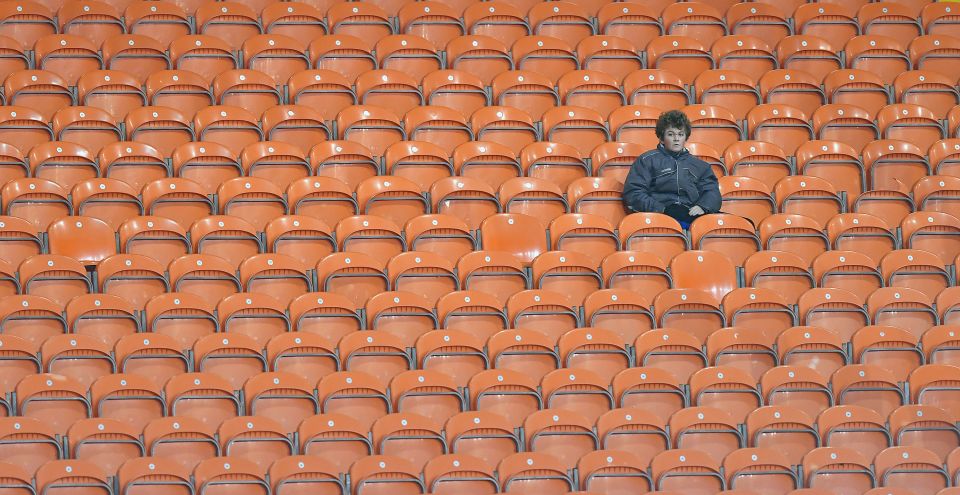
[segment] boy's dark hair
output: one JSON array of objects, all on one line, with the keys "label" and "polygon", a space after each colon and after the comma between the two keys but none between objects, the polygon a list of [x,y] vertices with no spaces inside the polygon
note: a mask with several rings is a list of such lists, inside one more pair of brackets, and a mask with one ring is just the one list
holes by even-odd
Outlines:
[{"label": "boy's dark hair", "polygon": [[683,129],[688,139],[691,133],[691,124],[687,116],[682,112],[678,110],[671,110],[661,114],[658,118],[655,129],[655,131],[657,138],[662,140],[667,128]]}]

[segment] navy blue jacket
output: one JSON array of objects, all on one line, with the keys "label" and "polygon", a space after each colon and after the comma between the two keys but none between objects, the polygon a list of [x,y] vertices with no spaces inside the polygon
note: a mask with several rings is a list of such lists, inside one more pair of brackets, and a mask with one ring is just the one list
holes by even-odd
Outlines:
[{"label": "navy blue jacket", "polygon": [[649,151],[638,157],[633,164],[624,184],[623,197],[624,204],[629,212],[663,212],[668,205],[678,203],[690,207],[698,205],[707,213],[717,213],[721,208],[721,198],[717,179],[709,164],[693,156],[685,149],[678,154],[665,149],[661,143],[656,149]]}]

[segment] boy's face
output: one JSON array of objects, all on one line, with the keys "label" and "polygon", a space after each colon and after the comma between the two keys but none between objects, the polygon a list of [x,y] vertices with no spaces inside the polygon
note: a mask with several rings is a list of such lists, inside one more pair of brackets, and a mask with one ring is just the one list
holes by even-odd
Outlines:
[{"label": "boy's face", "polygon": [[682,129],[669,127],[665,129],[661,142],[668,151],[675,152],[679,152],[683,150],[687,137],[686,132]]}]

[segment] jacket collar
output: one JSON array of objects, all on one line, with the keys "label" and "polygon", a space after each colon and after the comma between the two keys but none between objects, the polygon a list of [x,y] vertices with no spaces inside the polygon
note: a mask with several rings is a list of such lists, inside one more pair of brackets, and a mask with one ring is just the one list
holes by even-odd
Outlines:
[{"label": "jacket collar", "polygon": [[664,147],[662,143],[657,144],[657,148],[660,152],[669,156],[676,159],[679,159],[690,153],[685,146],[681,151],[676,153],[671,151]]}]

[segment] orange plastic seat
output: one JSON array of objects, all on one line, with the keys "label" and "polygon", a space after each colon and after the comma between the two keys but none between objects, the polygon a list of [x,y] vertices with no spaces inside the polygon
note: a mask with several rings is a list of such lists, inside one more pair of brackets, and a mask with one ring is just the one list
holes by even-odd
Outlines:
[{"label": "orange plastic seat", "polygon": [[143,143],[153,147],[165,157],[170,156],[178,146],[193,141],[196,136],[186,115],[172,108],[155,106],[148,106],[130,112],[124,120],[124,126],[126,130],[126,140]]},{"label": "orange plastic seat", "polygon": [[330,374],[321,379],[317,386],[318,398],[321,402],[322,410],[327,414],[333,413],[347,416],[357,421],[364,437],[376,419],[390,413],[390,401],[386,393],[386,387],[376,378],[363,372],[353,371],[343,371]]},{"label": "orange plastic seat", "polygon": [[742,266],[745,259],[760,249],[760,240],[750,222],[741,217],[721,213],[704,215],[691,224],[690,232],[693,249],[708,251],[724,255],[731,262],[738,266]]},{"label": "orange plastic seat", "polygon": [[900,381],[905,380],[911,371],[923,363],[924,357],[917,347],[919,338],[907,331],[894,327],[878,325],[861,328],[850,341],[856,363],[874,365],[890,371]]},{"label": "orange plastic seat", "polygon": [[[753,83],[751,90],[739,83],[740,101],[752,106],[760,102],[760,94],[757,90],[756,83],[760,81],[760,89],[766,98],[764,87],[770,83],[765,81],[765,74],[772,72],[777,73],[777,62],[767,42],[754,36],[733,34],[729,36],[723,36],[713,43],[711,50],[712,56],[716,60],[717,68],[722,70],[721,75],[731,70],[739,77],[745,78]],[[749,107],[736,110],[744,115]],[[766,23],[758,22],[757,25],[766,25]],[[734,105],[726,105],[733,110]]]},{"label": "orange plastic seat", "polygon": [[883,416],[887,415],[893,410],[906,402],[905,390],[901,389],[892,373],[884,369],[869,365],[848,365],[834,372],[831,380],[838,405],[859,405],[872,410]]},{"label": "orange plastic seat", "polygon": [[696,372],[707,366],[708,359],[696,334],[673,328],[661,328],[649,331],[643,334],[636,340],[637,364],[646,367],[654,367],[665,370],[677,378],[685,382]]},{"label": "orange plastic seat", "polygon": [[[445,150],[441,147],[430,142],[420,141],[400,141],[392,144],[385,150],[384,156],[387,174],[400,178],[404,183],[411,182],[421,191],[426,192],[437,181],[449,177],[453,174],[453,166]],[[370,183],[375,183],[375,179],[367,179],[356,188],[363,191]]]},{"label": "orange plastic seat", "polygon": [[381,293],[371,297],[367,302],[365,306],[367,314],[367,329],[376,330],[393,335],[406,347],[414,347],[417,338],[424,333],[439,328],[439,323],[432,304],[424,297],[414,293],[399,291]]},{"label": "orange plastic seat", "polygon": [[813,126],[817,137],[824,140],[844,142],[852,146],[856,149],[861,150],[867,145],[881,137],[880,130],[874,122],[872,116],[865,110],[857,106],[841,104],[829,104],[818,108],[813,115]]},{"label": "orange plastic seat", "polygon": [[892,439],[883,419],[874,411],[864,407],[852,405],[840,405],[829,408],[818,417],[817,425],[823,442],[823,446],[828,447],[848,449],[855,449],[862,452],[864,456],[871,457],[888,447],[894,445]]},{"label": "orange plastic seat", "polygon": [[624,78],[623,83],[624,94],[631,105],[638,105],[651,107],[661,111],[664,111],[689,104],[692,98],[687,89],[689,82],[682,80],[680,76],[671,71],[663,69],[645,69],[631,72]]},{"label": "orange plastic seat", "polygon": [[263,251],[257,229],[244,219],[225,215],[217,215],[205,217],[195,222],[191,227],[189,233],[193,244],[192,249],[194,253],[218,256],[235,267],[246,258]]},{"label": "orange plastic seat", "polygon": [[517,154],[526,146],[537,141],[540,135],[531,117],[523,111],[514,107],[490,106],[477,110],[471,117],[471,126],[474,130],[477,139],[481,141],[487,141],[505,146],[513,153]]},{"label": "orange plastic seat", "polygon": [[544,407],[569,411],[584,416],[590,424],[594,424],[600,416],[614,408],[615,401],[608,382],[600,375],[591,371],[582,369],[573,370],[563,368],[547,373],[541,381]]},{"label": "orange plastic seat", "polygon": [[846,42],[844,50],[847,55],[847,67],[866,70],[879,76],[887,84],[892,84],[897,75],[913,68],[910,60],[903,45],[896,39],[885,36],[868,34],[851,38]]},{"label": "orange plastic seat", "polygon": [[72,453],[72,458],[86,462],[90,462],[102,467],[106,473],[115,474],[120,466],[140,456],[144,448],[139,437],[141,428],[134,428],[129,425],[114,419],[104,418],[88,418],[77,421],[68,431]]},{"label": "orange plastic seat", "polygon": [[905,104],[919,105],[931,111],[939,119],[945,119],[950,108],[960,103],[960,97],[952,85],[952,81],[944,75],[933,71],[914,70],[902,73],[894,80],[894,93],[897,102]]},{"label": "orange plastic seat", "polygon": [[943,364],[956,365],[955,345],[956,328],[954,319],[949,316],[956,311],[956,306],[951,299],[955,296],[956,290],[945,290],[937,299],[938,306],[943,308],[942,325],[928,329],[920,339],[929,364]]},{"label": "orange plastic seat", "polygon": [[887,33],[891,36],[899,34],[912,38],[921,34],[921,25],[918,18],[925,6],[931,3],[924,0],[898,0],[892,3],[887,10],[874,6],[867,5],[861,6],[857,16],[861,18],[861,25],[864,31],[878,31],[882,34]]},{"label": "orange plastic seat", "polygon": [[465,6],[461,4],[450,4],[434,2],[422,6],[406,5],[400,8],[397,16],[401,33],[418,36],[427,40],[438,50],[443,50],[449,41],[457,37],[465,34],[465,27],[461,19],[462,12]]},{"label": "orange plastic seat", "polygon": [[597,33],[591,20],[592,14],[582,5],[572,2],[555,5],[546,5],[539,2],[534,4],[527,12],[528,21],[532,30],[532,34],[551,37],[566,40],[573,45],[579,44],[582,40]]},{"label": "orange plastic seat", "polygon": [[246,68],[266,73],[278,84],[284,83],[293,75],[301,71],[313,68],[303,48],[304,42],[292,38],[281,34],[272,33],[253,36],[245,40],[242,45],[243,63]]},{"label": "orange plastic seat", "polygon": [[780,294],[771,290],[746,287],[732,290],[724,297],[722,304],[726,314],[726,319],[731,326],[744,330],[754,330],[756,335],[745,336],[742,332],[732,332],[725,331],[719,334],[715,333],[710,336],[716,339],[715,345],[710,345],[711,338],[708,338],[708,350],[735,346],[739,345],[740,339],[750,339],[743,342],[744,348],[756,347],[752,354],[768,354],[772,360],[768,363],[765,357],[755,358],[749,368],[755,371],[756,378],[760,377],[762,366],[776,366],[776,359],[772,359],[775,354],[772,350],[774,336],[796,324],[798,320],[790,303]]},{"label": "orange plastic seat", "polygon": [[[98,261],[117,252],[117,243],[114,227],[96,217],[79,215],[77,216],[65,217],[52,223],[47,230],[49,249],[52,254],[68,256],[87,264]],[[98,239],[96,242],[83,238],[90,235],[92,239]],[[77,191],[77,198],[82,199],[81,194]]]},{"label": "orange plastic seat", "polygon": [[765,218],[758,227],[761,244],[767,249],[793,252],[799,255],[807,264],[811,264],[814,259],[829,248],[830,243],[821,225],[817,221],[802,215],[776,214]]},{"label": "orange plastic seat", "polygon": [[192,118],[198,110],[215,103],[213,92],[210,86],[210,81],[202,76],[190,70],[165,70],[151,73],[147,78],[144,84],[148,104],[176,108],[184,113],[184,118]]},{"label": "orange plastic seat", "polygon": [[482,222],[480,232],[482,248],[486,250],[503,251],[514,255],[524,263],[529,263],[541,253],[547,250],[547,239],[544,227],[535,217],[514,213],[505,213],[490,216]]},{"label": "orange plastic seat", "polygon": [[54,182],[43,179],[13,179],[3,186],[2,193],[4,211],[7,215],[21,219],[30,223],[32,232],[43,232],[55,220],[71,213],[71,207],[69,197],[66,191]]},{"label": "orange plastic seat", "polygon": [[956,374],[957,368],[949,365],[930,364],[917,367],[911,372],[908,379],[912,401],[919,405],[929,405],[939,407],[951,413],[955,417],[956,406],[958,397],[956,387],[951,383]]},{"label": "orange plastic seat", "polygon": [[417,80],[421,79],[430,72],[444,68],[440,55],[432,43],[418,36],[406,34],[394,34],[380,39],[376,44],[375,51],[378,57],[378,65],[380,69],[395,70],[403,72]]},{"label": "orange plastic seat", "polygon": [[751,411],[762,405],[763,400],[755,380],[746,372],[730,366],[718,366],[703,369],[693,374],[690,378],[690,390],[691,404],[699,406],[717,407],[727,412],[734,424],[742,423]]},{"label": "orange plastic seat", "polygon": [[[501,205],[492,187],[486,182],[471,176],[460,176],[441,179],[433,183],[430,188],[430,194],[433,210],[445,217],[449,216],[455,217],[471,230],[476,230],[484,219],[491,215],[501,213]],[[453,224],[442,227],[434,224],[434,228],[452,228]],[[459,241],[449,240],[448,244],[459,244]],[[423,230],[421,226],[416,230]],[[450,223],[446,221],[439,223]]]},{"label": "orange plastic seat", "polygon": [[319,404],[313,393],[314,383],[309,381],[305,378],[294,374],[274,371],[257,375],[246,381],[243,388],[247,414],[258,416],[272,416],[276,414],[276,422],[284,432],[295,431],[296,427],[305,419],[319,413]]},{"label": "orange plastic seat", "polygon": [[190,34],[191,30],[188,14],[174,2],[166,2],[155,5],[148,5],[134,2],[128,5],[124,12],[124,16],[126,23],[126,32],[149,37],[159,41],[163,46],[167,46],[175,39],[181,36]]},{"label": "orange plastic seat", "polygon": [[832,46],[843,46],[847,40],[861,34],[860,27],[853,12],[836,3],[824,2],[815,5],[800,5],[793,14],[796,25],[796,30],[798,34],[817,36],[825,40]]},{"label": "orange plastic seat", "polygon": [[420,251],[410,251],[393,256],[385,267],[391,278],[391,288],[396,291],[405,291],[425,297],[431,307],[435,307],[440,297],[459,288],[459,281],[454,271],[453,263],[439,255],[432,253]]},{"label": "orange plastic seat", "polygon": [[76,420],[91,417],[93,413],[91,405],[86,395],[86,386],[72,378],[55,374],[46,373],[27,376],[19,382],[15,390],[17,401],[17,410],[20,416],[40,420],[51,430],[58,434],[63,435]]},{"label": "orange plastic seat", "polygon": [[263,29],[258,16],[259,9],[255,10],[242,2],[232,2],[223,6],[217,6],[207,3],[201,4],[194,15],[196,26],[196,31],[201,35],[217,38],[227,45],[232,51],[240,50],[245,40],[262,33]]},{"label": "orange plastic seat", "polygon": [[[367,332],[354,332],[346,335],[340,339],[339,351],[343,358],[341,367],[345,371],[367,373],[385,388],[391,379],[398,374],[415,368],[415,363],[410,357],[405,343],[401,341],[399,337],[385,332],[379,332],[371,335]],[[371,420],[378,418],[371,415]]]},{"label": "orange plastic seat", "polygon": [[[657,416],[664,425],[671,415],[677,411],[683,409],[688,402],[688,394],[676,376],[669,372],[654,366],[626,370],[617,375],[612,382],[614,395],[617,400],[617,405],[624,408],[629,407],[641,407]],[[670,445],[670,440],[665,438],[665,446]]]},{"label": "orange plastic seat", "polygon": [[70,92],[67,81],[54,72],[42,70],[18,70],[9,74],[4,80],[5,101],[7,105],[17,105],[31,108],[40,113],[44,121],[49,121],[57,110],[63,107],[76,104],[75,98]]},{"label": "orange plastic seat", "polygon": [[[446,422],[450,417],[466,409],[466,400],[462,395],[453,379],[444,373],[438,371],[420,370],[411,370],[400,373],[393,377],[390,383],[391,396],[394,402],[394,410],[405,415],[420,416],[437,423],[436,431],[440,430],[439,425]],[[376,442],[384,449],[383,442]]]},{"label": "orange plastic seat", "polygon": [[112,347],[122,336],[137,333],[140,327],[140,321],[135,308],[131,303],[121,297],[105,294],[85,294],[73,298],[65,307],[65,311],[71,334],[88,335]]},{"label": "orange plastic seat", "polygon": [[720,212],[735,215],[748,219],[755,225],[760,224],[764,219],[777,211],[777,206],[770,188],[764,183],[757,179],[743,176],[726,176],[718,179],[723,205]]},{"label": "orange plastic seat", "polygon": [[631,2],[624,5],[607,4],[602,6],[596,14],[601,34],[611,36],[621,37],[629,41],[639,49],[644,49],[650,41],[664,33],[659,17],[662,6]]},{"label": "orange plastic seat", "polygon": [[[593,92],[603,94],[598,98],[594,98],[594,102],[602,98],[609,105],[616,103],[618,95],[622,102],[624,97],[619,89],[619,83],[631,72],[642,69],[642,63],[635,45],[629,40],[619,36],[603,35],[596,35],[585,38],[578,43],[576,51],[582,68],[600,76],[602,81],[609,78],[615,82],[612,88],[607,82],[602,82],[594,88]],[[584,78],[568,75],[560,79],[571,79],[573,83]],[[575,95],[579,98],[587,98],[587,95]],[[566,101],[565,104],[578,104]],[[610,111],[603,112],[606,116]]]},{"label": "orange plastic seat", "polygon": [[519,292],[510,297],[507,301],[506,308],[512,327],[518,330],[523,329],[528,329],[539,332],[547,336],[550,342],[554,343],[565,333],[580,326],[580,316],[574,309],[574,302],[564,294],[550,291],[533,289]]},{"label": "orange plastic seat", "polygon": [[[655,147],[657,143],[654,130],[656,121],[660,113],[657,108],[638,105],[629,105],[620,107],[612,111],[608,118],[609,128],[611,132],[611,138],[623,142],[628,142],[644,149]],[[616,178],[624,183],[626,176],[626,171],[621,175],[618,167]],[[594,149],[597,150],[606,145],[599,145]],[[617,146],[617,149],[624,149],[624,146]],[[631,165],[636,157],[630,161]],[[605,150],[608,154],[610,150]]]},{"label": "orange plastic seat", "polygon": [[[480,349],[479,345],[474,346],[469,339],[476,338],[475,345],[485,341],[493,335],[508,327],[507,317],[500,302],[492,295],[476,291],[463,290],[451,292],[440,298],[437,303],[437,315],[441,326],[446,330],[455,330],[454,334],[450,339],[462,341],[462,347]],[[419,349],[423,345],[432,348],[437,346],[438,335],[433,335],[428,338],[425,334],[416,344]],[[456,359],[449,357],[445,361],[450,361],[452,367],[450,373],[455,379],[460,378],[462,373]],[[471,352],[465,352],[466,360],[475,364],[478,357],[482,357],[484,362],[487,362],[486,353],[477,350],[483,356],[473,356]],[[445,366],[442,360],[437,366]],[[463,376],[464,381],[470,376]]]},{"label": "orange plastic seat", "polygon": [[757,2],[758,5],[733,5],[728,8],[726,14],[726,22],[731,35],[748,36],[756,37],[771,47],[775,47],[780,40],[793,33],[787,21],[791,9],[789,5],[773,4],[766,2]]},{"label": "orange plastic seat", "polygon": [[38,38],[33,48],[36,58],[35,64],[36,68],[53,72],[59,75],[70,85],[75,85],[80,76],[85,73],[103,68],[103,60],[96,47],[99,43],[95,43],[86,38],[71,34],[51,34]]},{"label": "orange plastic seat", "polygon": [[88,491],[92,494],[108,495],[112,491],[106,474],[100,466],[80,460],[58,460],[49,462],[38,468],[35,474],[35,485],[44,492],[50,490],[65,491],[63,490],[75,491],[79,490]]},{"label": "orange plastic seat", "polygon": [[[737,119],[733,113],[727,108],[713,105],[697,104],[685,106],[681,109],[687,116],[690,121],[695,142],[705,144],[717,150],[725,149],[742,138],[741,120]],[[756,107],[751,111],[751,115],[759,109],[764,107]]]},{"label": "orange plastic seat", "polygon": [[957,231],[958,224],[955,216],[939,212],[922,211],[908,215],[901,224],[901,237],[903,241],[903,247],[910,249],[920,249],[934,253],[942,260],[953,260],[960,252],[960,248],[955,241],[954,235]]},{"label": "orange plastic seat", "polygon": [[[508,50],[507,41],[484,35],[471,35],[457,37],[449,41],[446,46],[447,58],[447,67],[476,77],[485,85],[489,85],[496,76],[513,68],[513,61]],[[503,21],[506,17],[500,17],[501,22],[494,23],[502,29],[511,29],[509,23]],[[491,6],[495,11],[500,8],[500,4]],[[476,10],[484,7],[479,5],[470,10]],[[528,28],[524,27],[524,36]],[[466,18],[469,23],[470,18]]]},{"label": "orange plastic seat", "polygon": [[[382,456],[397,455],[403,453],[405,461],[416,469],[422,469],[429,460],[442,455],[446,451],[440,425],[429,418],[413,413],[396,413],[381,417],[373,425],[371,431],[378,453]],[[364,462],[360,461],[354,464],[354,468]]]},{"label": "orange plastic seat", "polygon": [[166,461],[172,462],[181,469],[192,470],[201,460],[218,456],[220,452],[219,443],[215,437],[216,426],[206,425],[197,419],[186,416],[159,418],[153,421],[144,428],[144,444],[147,456],[160,458],[161,462]]},{"label": "orange plastic seat", "polygon": [[3,142],[0,146],[0,180],[5,184],[13,180],[22,179],[26,178],[29,173],[29,166],[23,153],[16,147]]},{"label": "orange plastic seat", "polygon": [[707,454],[696,449],[673,449],[659,454],[653,458],[650,465],[651,475],[656,490],[668,493],[670,489],[676,489],[683,493],[702,495],[722,491],[726,484],[720,470],[720,463],[714,460]]},{"label": "orange plastic seat", "polygon": [[[145,185],[141,192],[145,213],[177,223],[179,229],[185,229],[201,218],[211,215],[215,209],[212,199],[200,184],[188,179],[171,178],[157,180]],[[125,250],[125,243],[121,243],[121,248]],[[121,232],[124,230],[121,225]]]},{"label": "orange plastic seat", "polygon": [[194,482],[198,491],[232,491],[240,489],[258,495],[269,495],[269,485],[265,479],[263,469],[253,462],[238,456],[225,456],[201,461],[194,469],[193,474]]},{"label": "orange plastic seat", "polygon": [[[811,417],[815,417],[834,403],[834,399],[826,378],[817,372],[802,367],[790,366],[780,366],[767,370],[760,379],[760,387],[764,395],[766,403],[771,406],[777,406],[790,407]],[[804,330],[812,327],[794,327]]]},{"label": "orange plastic seat", "polygon": [[944,34],[954,36],[960,33],[956,29],[956,25],[955,12],[950,5],[939,5],[935,2],[926,4],[922,8],[921,15],[925,32],[931,34]]},{"label": "orange plastic seat", "polygon": [[648,64],[648,68],[665,70],[675,74],[680,77],[684,84],[692,84],[697,75],[703,71],[715,68],[715,61],[705,45],[695,38],[679,35],[664,35],[651,40],[646,49]]},{"label": "orange plastic seat", "polygon": [[111,375],[115,369],[115,363],[110,353],[111,345],[88,335],[58,335],[49,338],[40,346],[40,350],[44,353],[43,364],[45,372],[63,376],[70,375],[70,379],[85,390],[99,378]]},{"label": "orange plastic seat", "polygon": [[39,112],[30,108],[19,106],[7,106],[5,112],[0,113],[0,140],[9,143],[18,143],[16,146],[20,153],[26,154],[36,145],[56,140],[51,126]]},{"label": "orange plastic seat", "polygon": [[127,373],[150,380],[158,387],[162,387],[170,377],[183,373],[188,372],[190,364],[185,350],[173,338],[166,335],[156,334],[145,336],[130,334],[120,338],[114,347],[118,372]]},{"label": "orange plastic seat", "polygon": [[949,75],[951,65],[957,61],[957,50],[960,46],[960,40],[953,36],[926,33],[926,35],[913,39],[908,46],[909,55],[912,62],[912,68],[919,70],[929,70]]},{"label": "orange plastic seat", "polygon": [[63,307],[72,297],[93,292],[93,288],[88,275],[80,262],[73,258],[67,256],[55,254],[32,256],[21,263],[18,270],[24,295],[32,295],[45,297]]},{"label": "orange plastic seat", "polygon": [[535,35],[519,37],[511,46],[511,55],[517,69],[539,73],[547,77],[552,81],[557,81],[563,75],[570,71],[579,69],[579,61],[574,54],[572,43],[549,36]]},{"label": "orange plastic seat", "polygon": [[828,74],[823,81],[825,94],[831,104],[852,105],[863,109],[873,116],[884,106],[889,102],[890,94],[884,81],[876,74],[867,70],[855,69],[839,69]]},{"label": "orange plastic seat", "polygon": [[209,83],[217,75],[223,72],[237,68],[239,64],[230,45],[218,37],[204,34],[190,34],[178,38],[170,42],[169,49],[169,56],[174,69],[194,72]]},{"label": "orange plastic seat", "polygon": [[213,79],[213,95],[218,105],[228,105],[245,109],[255,117],[262,114],[268,108],[283,103],[283,97],[277,89],[275,81],[268,75],[260,71],[248,69],[234,69],[218,73]]},{"label": "orange plastic seat", "polygon": [[677,288],[666,290],[657,295],[654,301],[654,305],[657,328],[675,328],[686,332],[694,336],[698,342],[705,342],[708,335],[717,330],[726,326],[725,317],[719,306],[719,301],[712,293],[697,289],[690,289]]},{"label": "orange plastic seat", "polygon": [[820,440],[812,418],[800,410],[789,406],[764,406],[750,413],[746,420],[747,435],[748,445],[755,448],[769,449],[782,455],[793,465],[799,463],[807,452],[820,445]]},{"label": "orange plastic seat", "polygon": [[395,493],[399,495],[412,495],[426,493],[424,483],[420,477],[420,469],[406,459],[394,456],[378,455],[367,457],[359,460],[350,467],[350,476],[356,493]]},{"label": "orange plastic seat", "polygon": [[834,250],[850,250],[864,253],[877,263],[887,253],[898,248],[899,244],[896,235],[886,223],[880,218],[872,215],[859,213],[845,213],[833,217],[827,225],[827,234]]},{"label": "orange plastic seat", "polygon": [[895,489],[899,488],[908,491],[924,493],[936,493],[950,485],[950,476],[943,467],[941,458],[926,448],[909,446],[890,447],[879,453],[875,459],[874,463],[878,481],[886,488]]},{"label": "orange plastic seat", "polygon": [[[718,302],[731,290],[736,287],[733,265],[725,255],[708,251],[692,250],[678,255],[671,260],[670,265],[674,286],[680,289],[692,289],[706,292]],[[704,263],[708,264],[713,267],[711,276],[706,274],[701,270]]]},{"label": "orange plastic seat", "polygon": [[339,3],[333,3],[327,11],[328,28],[332,34],[354,36],[359,39],[369,48],[373,48],[375,42],[385,36],[393,34],[394,28],[389,16],[392,15],[376,4],[370,3],[362,3],[358,5],[346,5]]},{"label": "orange plastic seat", "polygon": [[841,59],[838,54],[838,47],[833,47],[827,40],[811,35],[797,34],[783,38],[776,47],[776,54],[781,68],[804,71],[812,75],[818,80],[823,81],[826,75],[832,71],[843,68]]},{"label": "orange plastic seat", "polygon": [[938,176],[928,176],[918,181],[914,186],[913,195],[920,210],[933,211],[937,211],[943,213],[953,214],[957,211],[954,204],[956,192],[958,186],[956,181],[957,177],[940,175]]},{"label": "orange plastic seat", "polygon": [[513,44],[522,37],[532,34],[531,28],[525,17],[527,8],[510,3],[499,2],[489,5],[471,5],[464,10],[463,17],[467,35],[479,35],[500,41],[508,46]]},{"label": "orange plastic seat", "polygon": [[389,281],[384,272],[385,264],[377,259],[357,252],[348,253],[334,253],[320,260],[317,266],[317,273],[318,289],[325,292],[333,292],[349,298],[353,304],[355,308],[362,307],[370,296],[389,289]]},{"label": "orange plastic seat", "polygon": [[[240,390],[246,380],[268,370],[268,366],[262,352],[263,345],[249,336],[234,332],[236,333],[228,336],[216,335],[208,335],[197,340],[193,345],[194,367],[196,371],[208,374],[222,380],[224,389],[232,390]],[[168,381],[167,387],[176,380],[179,376]],[[237,404],[237,411],[240,411],[240,404]]]},{"label": "orange plastic seat", "polygon": [[165,416],[165,403],[160,391],[160,386],[148,379],[137,375],[119,374],[103,376],[94,381],[90,387],[91,404],[96,410],[97,417],[115,419],[133,427],[135,431],[140,431],[151,420]]},{"label": "orange plastic seat", "polygon": [[0,217],[3,225],[0,229],[0,245],[4,246],[2,260],[5,265],[9,265],[8,270],[4,272],[11,278],[10,282],[15,285],[9,293],[13,294],[19,293],[19,281],[13,274],[16,267],[28,257],[41,254],[43,247],[43,243],[40,233],[36,227],[26,220],[11,216]]},{"label": "orange plastic seat", "polygon": [[[597,434],[600,441],[601,449],[622,452],[629,452],[631,457],[636,457],[637,465],[646,466],[655,455],[667,449],[670,439],[666,432],[666,424],[655,415],[640,408],[618,408],[606,413],[597,420]],[[605,476],[594,476],[591,482],[603,485],[609,483],[626,483],[630,480],[604,480]],[[588,454],[586,460],[598,455]],[[641,484],[644,480],[632,480]],[[625,477],[631,477],[628,473]]]},{"label": "orange plastic seat", "polygon": [[877,482],[874,474],[870,467],[870,460],[860,452],[852,449],[829,447],[822,447],[810,451],[803,459],[803,469],[806,486],[813,488],[829,484],[835,490],[865,491],[876,486]]},{"label": "orange plastic seat", "polygon": [[623,219],[618,227],[621,236],[623,249],[652,253],[667,259],[671,259],[677,254],[687,249],[688,241],[683,231],[675,220],[663,214],[651,213],[632,213]]},{"label": "orange plastic seat", "polygon": [[118,467],[116,471],[119,485],[125,490],[134,490],[144,487],[154,485],[162,487],[172,493],[187,493],[192,487],[189,469],[168,459],[153,457],[138,457],[134,456]]},{"label": "orange plastic seat", "polygon": [[[592,152],[596,147],[610,140],[611,136],[605,125],[603,117],[597,112],[589,108],[566,106],[560,106],[547,111],[543,116],[543,138],[549,141],[557,141],[559,145],[570,146],[581,155],[585,156]],[[525,151],[532,148],[536,149],[537,145],[526,146]],[[560,185],[565,188],[568,184],[563,181],[559,181]],[[521,151],[521,158],[522,165],[525,153]]]},{"label": "orange plastic seat", "polygon": [[[543,401],[535,379],[522,373],[508,369],[491,369],[476,374],[469,380],[470,401],[471,409],[482,415],[490,415],[499,416],[503,422],[495,424],[492,428],[500,432],[505,430],[511,432],[522,424],[522,420],[530,413],[539,410],[543,407]],[[498,454],[506,454],[505,449],[501,446],[497,450]],[[519,451],[519,439],[513,442]]]},{"label": "orange plastic seat", "polygon": [[666,35],[681,35],[696,39],[707,45],[711,45],[717,40],[728,33],[721,11],[710,4],[695,3],[694,5],[684,6],[673,4],[666,6],[661,14]]},{"label": "orange plastic seat", "polygon": [[[339,359],[334,350],[334,340],[339,336],[332,332],[329,336],[300,330],[294,332],[279,334],[269,340],[266,347],[270,369],[286,376],[294,377],[295,387],[302,392],[312,390],[312,385],[328,374],[339,371],[340,365]],[[315,303],[313,308],[301,308],[301,302],[311,298],[317,301],[316,293],[306,294],[290,305],[298,314],[291,317],[300,320],[307,318],[325,318],[333,325],[339,317],[348,318],[347,313],[354,310],[346,310],[338,315],[335,301],[324,307]],[[271,387],[272,378],[268,380],[259,375],[255,380],[249,380],[244,386],[248,388],[255,386],[270,400],[283,398],[282,387]],[[297,410],[296,414],[285,420],[288,425],[294,426],[311,414],[305,403],[288,405]],[[280,403],[275,406],[266,403],[266,407],[282,410],[289,404]],[[304,393],[296,400],[309,400],[310,393]],[[322,293],[327,298],[334,298],[334,294]],[[307,380],[309,383],[301,382],[296,378]]]},{"label": "orange plastic seat", "polygon": [[502,308],[510,296],[528,287],[528,277],[521,259],[510,253],[506,252],[487,250],[478,250],[461,257],[457,263],[457,271],[461,281],[461,289],[478,291],[493,296]]},{"label": "orange plastic seat", "polygon": [[748,75],[738,71],[729,69],[706,70],[698,75],[694,83],[696,90],[696,98],[699,103],[710,105],[717,105],[731,110],[738,119],[743,119],[751,108],[761,102],[760,91],[756,88],[756,84]]},{"label": "orange plastic seat", "polygon": [[287,211],[287,205],[282,190],[273,183],[265,179],[257,177],[239,177],[223,182],[217,190],[219,211],[225,216],[231,216],[245,218],[257,231],[261,231],[271,219],[284,215]]},{"label": "orange plastic seat", "polygon": [[118,34],[109,36],[103,41],[101,46],[104,68],[113,71],[125,71],[142,83],[154,72],[170,69],[170,60],[165,50],[166,46],[154,39],[147,36],[132,34]]},{"label": "orange plastic seat", "polygon": [[934,254],[924,251],[907,249],[889,252],[880,262],[880,268],[887,286],[892,287],[911,287],[920,291],[930,298],[934,298],[943,290],[949,286],[949,277],[942,261]]},{"label": "orange plastic seat", "polygon": [[[312,99],[323,98],[324,102],[328,101],[327,97],[318,94],[330,92],[334,94],[329,97],[342,108],[356,103],[356,96],[350,84],[362,73],[376,68],[377,61],[364,41],[353,36],[332,34],[313,38],[309,45],[311,66],[318,71],[301,72],[291,76],[288,84],[292,83],[290,103],[308,105]],[[325,118],[332,119],[339,109],[335,107],[321,109]]]},{"label": "orange plastic seat", "polygon": [[[464,387],[473,375],[487,368],[488,360],[482,341],[471,332],[449,329],[430,332],[423,335],[417,340],[416,346],[419,364],[419,368],[426,371],[435,371],[443,374],[450,378],[459,387]],[[479,306],[484,303],[478,301],[475,307],[462,306],[463,313],[455,316],[470,318],[469,309],[489,309]],[[480,293],[466,292],[467,296],[456,293],[443,299],[451,297],[471,298],[467,303],[472,302],[472,297],[483,297]]]},{"label": "orange plastic seat", "polygon": [[27,50],[32,48],[37,40],[47,35],[58,33],[58,27],[54,15],[56,8],[52,6],[36,2],[31,2],[25,4],[11,5],[3,9],[2,15],[4,27],[0,33],[15,40],[22,50]]},{"label": "orange plastic seat", "polygon": [[349,469],[350,465],[358,458],[373,454],[372,442],[368,437],[369,427],[364,427],[355,419],[347,415],[335,414],[318,414],[304,420],[299,426],[297,431],[301,439],[300,447],[301,453],[328,464],[334,469],[341,473]]}]

